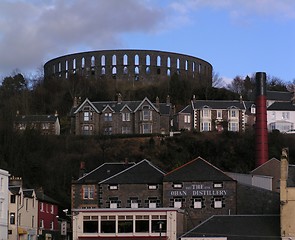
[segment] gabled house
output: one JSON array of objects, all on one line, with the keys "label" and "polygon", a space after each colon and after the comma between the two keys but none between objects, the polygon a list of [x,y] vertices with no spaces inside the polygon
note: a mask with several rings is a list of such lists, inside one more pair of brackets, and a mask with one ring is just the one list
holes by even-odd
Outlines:
[{"label": "gabled house", "polygon": [[43,135],[60,135],[60,124],[59,119],[57,114],[53,115],[21,115],[17,114],[14,121],[14,129],[19,132],[22,132],[27,129],[34,129],[39,131]]},{"label": "gabled house", "polygon": [[200,157],[195,159],[166,174],[163,179],[163,206],[170,207],[180,208],[184,210],[188,217],[187,217],[185,225],[186,229],[189,229],[195,226],[209,217],[213,215],[236,214],[237,208],[237,182],[220,170]]},{"label": "gabled house", "polygon": [[237,132],[241,132],[245,130],[245,116],[246,108],[243,101],[238,101],[234,100],[230,101],[220,100],[196,100],[194,96],[190,106],[187,106],[182,110],[178,113],[177,121],[179,130],[183,129],[192,130],[199,132],[214,131],[221,131],[225,130]]},{"label": "gabled house", "polygon": [[[71,197],[71,207],[76,209],[81,208],[100,208],[100,201],[99,197],[100,189],[98,183],[134,165],[136,163],[122,162],[118,163],[105,163],[88,173],[84,174],[83,171],[78,180],[72,180]],[[84,167],[82,165],[80,170],[84,171]]]},{"label": "gabled house", "polygon": [[123,101],[121,96],[119,93],[117,101],[110,101],[92,102],[88,99],[85,99],[79,106],[74,107],[72,116],[75,118],[74,123],[75,127],[72,127],[76,135],[95,135],[102,134],[106,135],[119,134],[165,134],[169,133],[172,108],[168,96],[166,103],[160,103],[157,97],[156,103],[152,103],[148,98],[145,98],[141,101]]},{"label": "gabled house", "polygon": [[101,203],[101,208],[158,208],[162,206],[162,183],[164,172],[157,168],[152,163],[145,159],[121,172],[116,174],[111,177],[99,182],[99,184],[101,191],[100,197]]}]

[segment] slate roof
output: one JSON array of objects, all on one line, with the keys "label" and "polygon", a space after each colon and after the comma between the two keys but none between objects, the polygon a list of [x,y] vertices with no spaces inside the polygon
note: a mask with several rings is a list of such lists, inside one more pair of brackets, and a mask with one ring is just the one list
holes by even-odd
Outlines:
[{"label": "slate roof", "polygon": [[219,169],[214,166],[200,157],[197,158],[171,171],[164,176],[164,182],[181,182],[202,181],[236,181],[230,177],[223,172]]},{"label": "slate roof", "polygon": [[28,198],[33,198],[34,197],[33,192],[34,194],[34,189],[24,189],[23,192],[24,196]]},{"label": "slate roof", "polygon": [[288,102],[275,102],[267,108],[267,110],[271,110],[286,111],[295,111],[295,104],[291,104],[293,103],[290,101]]},{"label": "slate roof", "polygon": [[191,105],[187,105],[186,107],[182,109],[179,113],[187,113],[188,114],[192,113],[192,106]]},{"label": "slate roof", "polygon": [[15,122],[18,123],[24,123],[41,122],[53,122],[53,123],[57,121],[58,116],[52,115],[18,115],[17,117],[16,115]]},{"label": "slate roof", "polygon": [[266,91],[267,100],[285,101],[291,101],[291,100],[293,93],[291,92],[274,91]]},{"label": "slate roof", "polygon": [[222,100],[194,100],[193,103],[193,108],[196,109],[200,109],[207,106],[213,109],[227,109],[233,107],[240,109],[245,109],[244,103],[238,100],[226,100],[228,101]]},{"label": "slate roof", "polygon": [[85,100],[79,107],[75,109],[75,113],[80,110],[81,107],[87,102],[99,113],[103,112],[105,109],[109,107],[113,112],[120,112],[125,108],[127,107],[131,112],[135,112],[141,105],[143,103],[146,101],[157,111],[164,115],[169,115],[170,113],[171,108],[171,104],[163,103],[159,103],[159,107],[158,108],[156,103],[152,103],[148,98],[144,98],[143,100],[139,101],[106,101],[92,102],[88,99]]},{"label": "slate roof", "polygon": [[9,190],[13,195],[17,195],[20,194],[21,187],[19,186],[9,186]]},{"label": "slate roof", "polygon": [[158,184],[162,183],[163,177],[165,173],[156,167],[149,161],[145,159],[127,169],[111,177],[100,182],[101,185],[101,183],[108,184]]},{"label": "slate roof", "polygon": [[134,165],[135,164],[134,162],[130,163],[124,163],[120,162],[122,163],[105,163],[101,165],[95,169],[83,176],[76,181],[76,183],[88,183],[86,182],[93,183],[97,183],[110,177]]},{"label": "slate roof", "polygon": [[39,201],[50,203],[58,205],[59,203],[59,202],[50,197],[43,193],[45,192],[42,191],[36,191],[36,196]]},{"label": "slate roof", "polygon": [[188,237],[227,237],[228,240],[232,240],[269,239],[277,240],[281,239],[280,236],[280,215],[220,215],[218,216],[213,216],[193,229],[186,233],[181,236],[181,238]]}]

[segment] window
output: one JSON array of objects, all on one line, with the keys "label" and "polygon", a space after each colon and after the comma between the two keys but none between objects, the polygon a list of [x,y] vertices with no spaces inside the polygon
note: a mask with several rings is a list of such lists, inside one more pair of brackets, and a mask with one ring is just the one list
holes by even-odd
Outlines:
[{"label": "window", "polygon": [[223,200],[222,197],[214,197],[213,200],[213,207],[216,208],[222,208],[223,204]]},{"label": "window", "polygon": [[174,189],[181,189],[182,188],[182,184],[178,183],[174,183],[173,186]]},{"label": "window", "polygon": [[42,129],[47,130],[49,129],[50,125],[49,123],[42,123]]},{"label": "window", "polygon": [[25,208],[27,212],[28,210],[28,199],[24,199],[26,200],[25,203]]},{"label": "window", "polygon": [[104,135],[112,135],[112,127],[106,127],[104,130]]},{"label": "window", "polygon": [[83,232],[86,233],[98,233],[98,216],[84,216],[83,219]]},{"label": "window", "polygon": [[142,110],[142,120],[145,121],[151,121],[152,119],[152,112],[149,107],[150,106],[144,106]]},{"label": "window", "polygon": [[118,203],[117,200],[110,200],[110,208],[117,208],[118,207]]},{"label": "window", "polygon": [[214,183],[213,184],[213,188],[222,188],[223,187],[223,183],[221,182],[216,183],[218,182]]},{"label": "window", "polygon": [[83,119],[85,122],[93,120],[92,119],[93,113],[89,111],[85,111],[87,112],[83,112]]},{"label": "window", "polygon": [[50,223],[50,229],[53,230],[54,228],[54,222],[52,220]]},{"label": "window", "polygon": [[158,189],[158,186],[156,185],[148,185],[148,189],[150,190],[154,190]]},{"label": "window", "polygon": [[271,115],[271,117],[274,121],[276,118],[276,112],[273,111]]},{"label": "window", "polygon": [[198,209],[204,208],[203,207],[204,204],[203,203],[204,201],[205,200],[200,197],[197,198],[193,198],[193,208]]},{"label": "window", "polygon": [[15,195],[11,195],[10,198],[10,203],[15,203],[16,201],[16,196]]},{"label": "window", "polygon": [[190,123],[191,121],[191,116],[189,115],[184,115],[184,123]]},{"label": "window", "polygon": [[150,199],[148,205],[149,208],[156,208],[157,206],[157,200],[155,199]]},{"label": "window", "polygon": [[101,216],[101,221],[100,225],[101,224],[100,228],[101,233],[115,233],[116,231],[116,225],[115,216]]},{"label": "window", "polygon": [[4,200],[0,199],[0,220],[3,216],[2,217],[3,214],[3,201]]},{"label": "window", "polygon": [[202,131],[211,131],[211,123],[209,122],[202,122]]},{"label": "window", "polygon": [[83,186],[83,199],[93,199],[94,197],[94,186],[92,185],[88,186]]},{"label": "window", "polygon": [[82,131],[83,135],[92,135],[93,133],[93,125],[83,125],[82,127]]},{"label": "window", "polygon": [[44,228],[44,220],[42,218],[39,223],[39,228]]},{"label": "window", "polygon": [[181,208],[182,206],[182,198],[174,198],[174,208]]},{"label": "window", "polygon": [[254,104],[251,105],[251,111],[250,109],[251,113],[251,114],[255,114],[256,112],[256,108]]},{"label": "window", "polygon": [[210,115],[210,109],[208,108],[203,108],[202,113],[202,117],[205,118],[210,118],[211,116],[210,117],[211,113]]},{"label": "window", "polygon": [[147,134],[152,133],[152,125],[150,124],[142,124],[141,128],[142,126],[142,132],[143,134]]},{"label": "window", "polygon": [[105,113],[104,116],[104,121],[108,122],[106,121],[112,121],[112,113]]},{"label": "window", "polygon": [[230,109],[229,113],[229,115],[230,113],[229,118],[237,118],[238,116],[238,110],[234,109]]},{"label": "window", "polygon": [[119,216],[118,227],[118,232],[121,233],[132,233],[133,231],[133,223],[132,216],[126,216],[126,218],[129,217],[129,218],[131,217],[130,221],[129,219],[124,220],[120,220],[120,217],[125,217],[123,216]]},{"label": "window", "polygon": [[149,232],[149,216],[143,215],[145,216],[136,216],[135,227],[135,232],[147,232],[145,233]]},{"label": "window", "polygon": [[131,208],[138,208],[139,207],[138,200],[136,199],[132,199],[131,202]]},{"label": "window", "polygon": [[44,205],[42,201],[40,204],[40,211],[43,212],[44,212]]},{"label": "window", "polygon": [[109,190],[118,190],[118,185],[109,185]]},{"label": "window", "polygon": [[222,119],[222,110],[217,110],[217,119]]},{"label": "window", "polygon": [[235,122],[229,122],[229,131],[231,131],[235,132],[239,131],[239,124]]},{"label": "window", "polygon": [[15,224],[15,213],[11,212],[13,213],[10,213],[10,224]]},{"label": "window", "polygon": [[282,119],[284,120],[288,120],[289,118],[289,112],[282,112]]},{"label": "window", "polygon": [[122,113],[122,121],[130,121],[130,113],[128,112],[124,113]]},{"label": "window", "polygon": [[[152,228],[152,232],[166,232],[166,228],[167,224],[166,220],[166,216],[152,216],[152,222],[151,226]],[[161,230],[160,228],[161,226]]]},{"label": "window", "polygon": [[35,223],[34,218],[35,220],[34,216],[32,216],[31,221],[31,227],[34,228],[34,221]]},{"label": "window", "polygon": [[131,128],[127,126],[123,126],[122,129],[122,134],[131,134]]},{"label": "window", "polygon": [[51,212],[52,215],[54,212],[54,206],[52,204],[50,207],[51,209],[50,213]]}]

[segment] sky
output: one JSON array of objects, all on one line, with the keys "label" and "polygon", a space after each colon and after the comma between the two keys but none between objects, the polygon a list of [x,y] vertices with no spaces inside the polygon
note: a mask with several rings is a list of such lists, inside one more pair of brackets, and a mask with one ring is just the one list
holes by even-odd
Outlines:
[{"label": "sky", "polygon": [[234,77],[251,75],[257,72],[266,72],[267,76],[279,78],[285,82],[292,82],[295,78],[295,0],[128,0],[0,0],[0,78],[12,75],[17,71],[27,76],[38,74],[43,71],[43,65],[50,59],[73,53],[88,51],[115,49],[143,49],[173,52],[189,55],[203,59],[212,64],[214,72],[226,82],[230,82]]}]

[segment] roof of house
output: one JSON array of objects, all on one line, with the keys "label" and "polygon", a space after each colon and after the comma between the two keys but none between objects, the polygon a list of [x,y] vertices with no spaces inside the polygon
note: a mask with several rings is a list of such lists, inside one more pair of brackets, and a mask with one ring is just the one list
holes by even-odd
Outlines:
[{"label": "roof of house", "polygon": [[181,238],[198,237],[227,237],[228,240],[238,240],[261,239],[280,239],[280,215],[220,215],[218,216],[213,216],[208,219],[188,232],[182,235]]},{"label": "roof of house", "polygon": [[192,112],[192,108],[191,104],[189,105],[188,105],[185,107],[180,111],[178,112],[181,114],[189,114],[187,113],[191,114]]},{"label": "roof of house", "polygon": [[273,110],[282,111],[295,111],[295,104],[291,104],[293,103],[290,101],[286,102],[275,102],[266,109],[268,110],[275,111]]},{"label": "roof of house", "polygon": [[29,198],[33,198],[34,196],[34,189],[23,189],[23,193],[25,197]]},{"label": "roof of house", "polygon": [[140,106],[147,102],[150,106],[151,106],[157,111],[164,115],[169,115],[169,114],[171,110],[171,104],[163,103],[153,103],[147,98],[142,99],[144,100],[138,101],[106,101],[92,102],[88,99],[85,100],[80,106],[76,108],[74,113],[75,113],[80,110],[82,106],[84,106],[87,102],[99,113],[103,112],[104,110],[108,108],[113,112],[121,112],[124,108],[128,108],[130,110],[129,111],[133,112],[137,111]]},{"label": "roof of house", "polygon": [[200,157],[197,158],[169,172],[164,176],[164,180],[162,181],[169,182],[177,182],[182,181],[180,182],[202,181],[236,181],[234,180],[219,169],[211,164]]},{"label": "roof of house", "polygon": [[58,205],[59,203],[59,202],[50,197],[43,193],[45,192],[42,191],[36,191],[36,196],[39,201],[50,203]]},{"label": "roof of house", "polygon": [[102,181],[99,183],[110,184],[157,184],[162,183],[162,180],[165,173],[152,164],[151,162],[145,159],[138,163],[114,175],[109,178]]},{"label": "roof of house", "polygon": [[291,92],[274,91],[266,91],[267,99],[268,100],[285,101],[290,101],[292,97],[293,93]]},{"label": "roof of house", "polygon": [[236,100],[195,100],[193,101],[192,101],[194,110],[195,109],[200,109],[206,107],[208,107],[214,109],[228,109],[233,107],[236,108],[241,109],[245,109],[245,107],[242,101]]},{"label": "roof of house", "polygon": [[134,162],[130,163],[131,162],[119,162],[121,163],[115,162],[117,163],[105,163],[101,165],[95,169],[81,177],[75,182],[78,183],[88,183],[86,182],[93,183],[93,182],[97,183],[114,175],[126,169],[127,169],[135,164]]},{"label": "roof of house", "polygon": [[18,123],[23,123],[40,122],[53,122],[53,123],[57,121],[58,120],[58,116],[54,115],[17,115],[15,119],[15,122]]},{"label": "roof of house", "polygon": [[9,186],[9,190],[13,195],[17,195],[20,194],[21,186]]}]

